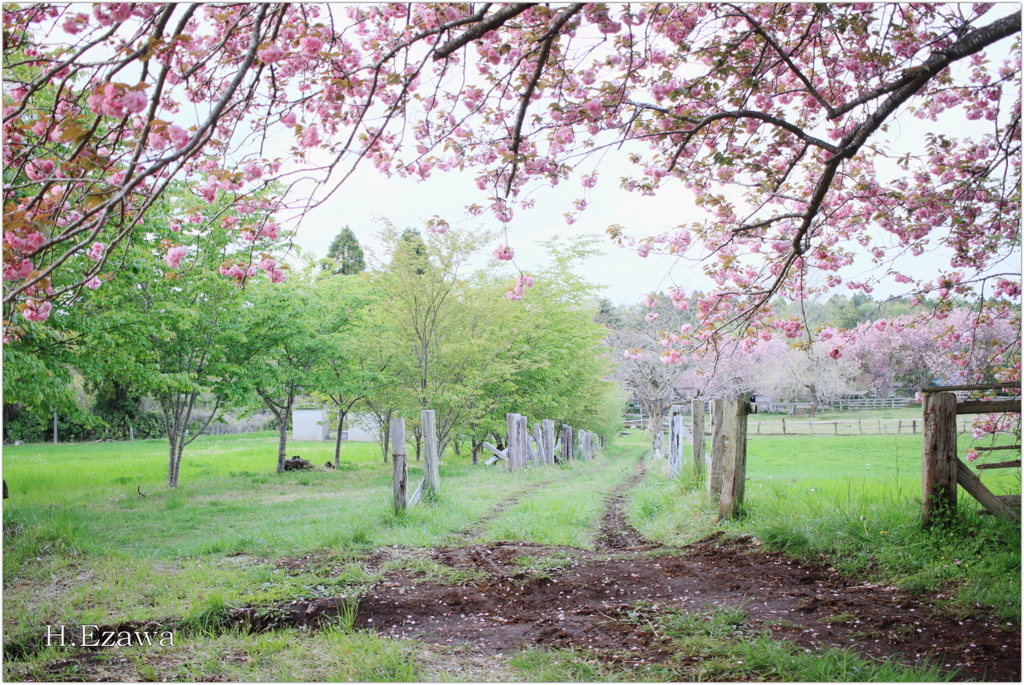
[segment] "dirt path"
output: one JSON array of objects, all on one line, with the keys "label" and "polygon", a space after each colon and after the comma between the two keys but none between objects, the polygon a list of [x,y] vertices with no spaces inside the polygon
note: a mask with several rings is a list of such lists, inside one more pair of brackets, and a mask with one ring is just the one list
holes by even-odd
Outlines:
[{"label": "dirt path", "polygon": [[[797,563],[778,553],[766,552],[750,538],[727,542],[718,535],[673,553],[664,548],[652,557],[644,551],[654,547],[626,522],[624,507],[630,491],[643,479],[643,463],[608,496],[595,552],[518,543],[497,543],[434,550],[432,558],[448,567],[481,571],[487,579],[470,585],[440,585],[424,582],[402,572],[393,573],[360,602],[356,626],[375,629],[384,635],[438,644],[467,644],[478,650],[504,652],[530,646],[586,648],[620,664],[660,661],[670,654],[641,618],[662,608],[705,611],[710,607],[741,606],[752,629],[770,630],[774,636],[813,649],[829,646],[852,646],[871,658],[882,659],[897,655],[910,664],[926,659],[960,671],[957,679],[1020,681],[1020,634],[999,630],[998,621],[979,617],[961,621],[932,612],[936,597],[900,595],[895,589],[850,581],[831,568]],[[643,600],[645,608],[638,614],[637,603]]]}]

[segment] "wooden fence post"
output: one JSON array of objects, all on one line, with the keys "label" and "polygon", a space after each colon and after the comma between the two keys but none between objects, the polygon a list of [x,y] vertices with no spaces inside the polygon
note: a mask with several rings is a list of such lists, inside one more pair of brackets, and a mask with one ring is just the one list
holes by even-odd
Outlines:
[{"label": "wooden fence post", "polygon": [[392,450],[393,464],[393,501],[395,514],[400,514],[406,511],[407,503],[407,463],[405,439],[405,426],[403,418],[392,418],[390,422],[390,442]]},{"label": "wooden fence post", "polygon": [[738,400],[729,400],[724,402],[721,421],[723,437],[722,482],[722,490],[719,503],[719,521],[735,517],[741,512],[743,502],[746,461],[746,434],[748,405],[746,401]]},{"label": "wooden fence post", "polygon": [[707,486],[708,494],[712,502],[718,502],[722,491],[722,485],[724,450],[724,437],[722,421],[722,416],[724,409],[724,400],[716,399],[711,401],[711,442],[710,461],[707,479]]},{"label": "wooden fence post", "polygon": [[555,442],[554,433],[554,420],[548,419],[542,420],[542,436],[543,462],[548,465],[554,464],[554,446]]},{"label": "wooden fence post", "polygon": [[507,427],[507,446],[506,450],[509,469],[515,472],[519,467],[519,454],[517,422],[518,415],[514,413],[506,413]]},{"label": "wooden fence post", "polygon": [[670,410],[669,419],[669,437],[668,474],[670,478],[677,478],[681,475],[682,467],[683,437],[683,425],[680,405],[672,405]]},{"label": "wooden fence post", "polygon": [[528,454],[528,442],[529,438],[527,428],[527,417],[523,415],[517,415],[517,430],[518,452],[519,466],[524,468],[527,466]]},{"label": "wooden fence post", "polygon": [[693,399],[691,403],[692,421],[691,425],[692,439],[692,462],[694,474],[699,477],[704,471],[706,457],[705,450],[705,411],[703,398],[698,397]]},{"label": "wooden fence post", "polygon": [[421,428],[424,439],[424,457],[425,487],[436,495],[440,488],[437,447],[435,410],[421,410]]},{"label": "wooden fence post", "polygon": [[573,429],[569,425],[564,425],[562,432],[562,463],[570,463],[573,459]]},{"label": "wooden fence post", "polygon": [[956,395],[950,392],[923,393],[923,426],[922,449],[923,475],[923,524],[928,525],[937,519],[954,512],[957,504],[957,478],[958,472],[956,450]]}]

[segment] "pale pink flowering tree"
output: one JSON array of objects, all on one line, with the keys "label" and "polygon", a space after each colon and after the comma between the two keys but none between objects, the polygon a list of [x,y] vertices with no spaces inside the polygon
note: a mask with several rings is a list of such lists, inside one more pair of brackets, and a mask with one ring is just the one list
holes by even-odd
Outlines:
[{"label": "pale pink flowering tree", "polygon": [[[23,239],[35,229],[48,238],[44,248],[31,256],[5,240],[4,268],[30,261],[31,271],[5,288],[5,320],[29,300],[70,298],[92,274],[76,257],[95,241],[120,246],[173,177],[242,197],[273,178],[314,175],[320,182],[312,207],[365,160],[382,173],[423,179],[440,170],[475,168],[482,197],[469,211],[490,211],[506,224],[531,203],[526,190],[567,180],[586,157],[620,145],[629,149],[636,170],[622,181],[625,189],[642,194],[689,191],[706,217],[632,243],[640,256],[659,251],[703,261],[716,286],[700,302],[701,325],[709,331],[773,327],[767,304],[777,294],[803,300],[828,287],[869,290],[886,273],[912,291],[983,297],[987,282],[1018,298],[1020,271],[992,272],[1020,243],[1020,12],[1003,6],[946,4],[767,4],[539,5],[363,4],[341,7],[298,4],[164,5],[96,4],[90,14],[51,4],[8,5],[4,12],[6,74],[4,101],[5,230]],[[958,135],[931,133],[917,148],[887,153],[888,126],[916,118],[957,123]],[[914,282],[899,265],[937,245],[954,255],[936,282]],[[838,271],[853,262],[855,242],[866,245],[879,275],[844,281]],[[290,167],[260,147],[272,133],[284,130],[295,140]],[[260,180],[237,170],[252,161],[267,169]],[[813,270],[826,275],[822,286],[806,277]],[[625,240],[626,228],[611,227],[612,239]]]}]

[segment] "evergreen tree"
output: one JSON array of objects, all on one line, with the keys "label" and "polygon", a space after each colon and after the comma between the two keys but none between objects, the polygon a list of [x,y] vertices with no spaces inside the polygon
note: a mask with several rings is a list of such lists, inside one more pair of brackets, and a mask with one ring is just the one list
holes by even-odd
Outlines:
[{"label": "evergreen tree", "polygon": [[346,225],[335,238],[328,249],[327,258],[322,265],[323,270],[330,269],[333,274],[349,275],[361,272],[366,268],[363,251],[353,231]]},{"label": "evergreen tree", "polygon": [[427,271],[428,263],[427,250],[421,235],[418,230],[411,228],[405,228],[401,235],[397,254],[401,255],[403,259],[411,260],[414,265],[413,272],[417,275],[424,275]]}]

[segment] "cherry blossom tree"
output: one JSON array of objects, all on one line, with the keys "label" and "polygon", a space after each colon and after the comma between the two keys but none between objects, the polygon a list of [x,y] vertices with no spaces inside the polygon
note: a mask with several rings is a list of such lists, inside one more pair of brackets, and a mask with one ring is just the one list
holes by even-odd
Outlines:
[{"label": "cherry blossom tree", "polygon": [[621,325],[612,330],[606,338],[606,344],[622,352],[613,377],[621,383],[649,417],[655,456],[664,456],[664,418],[672,403],[680,398],[680,381],[691,372],[690,364],[682,363],[690,357],[681,358],[679,352],[673,348],[685,343],[694,323],[693,317],[683,309],[688,301],[681,290],[673,290],[670,295],[646,295],[644,306],[620,310]]},{"label": "cherry blossom tree", "polygon": [[[566,217],[575,222],[602,178],[599,154],[620,145],[636,169],[620,181],[626,190],[643,194],[689,192],[705,219],[681,215],[678,227],[639,240],[625,227],[610,227],[611,236],[644,256],[655,250],[700,262],[718,286],[699,300],[697,311],[706,332],[786,330],[794,324],[772,318],[768,303],[776,294],[799,300],[841,285],[868,293],[881,278],[891,278],[911,291],[1020,298],[1020,265],[1004,266],[1020,243],[1020,11],[997,5],[929,4],[668,4],[636,5],[440,4],[96,4],[86,14],[74,5],[38,4],[4,7],[4,320],[45,321],[54,303],[68,301],[105,267],[113,247],[125,243],[172,178],[184,178],[198,196],[210,200],[225,192],[254,215],[238,229],[253,235],[276,230],[264,207],[250,205],[253,191],[273,178],[285,182],[296,210],[320,203],[365,160],[383,173],[425,179],[436,171],[475,168],[481,196],[469,212],[489,211],[510,226],[535,187],[578,178],[582,193]],[[902,264],[935,248],[953,255],[934,282],[915,281]],[[917,119],[931,130],[916,144],[890,140],[891,125],[912,126]],[[874,275],[847,280],[838,272],[868,251]],[[512,259],[514,231],[499,249]]]}]

